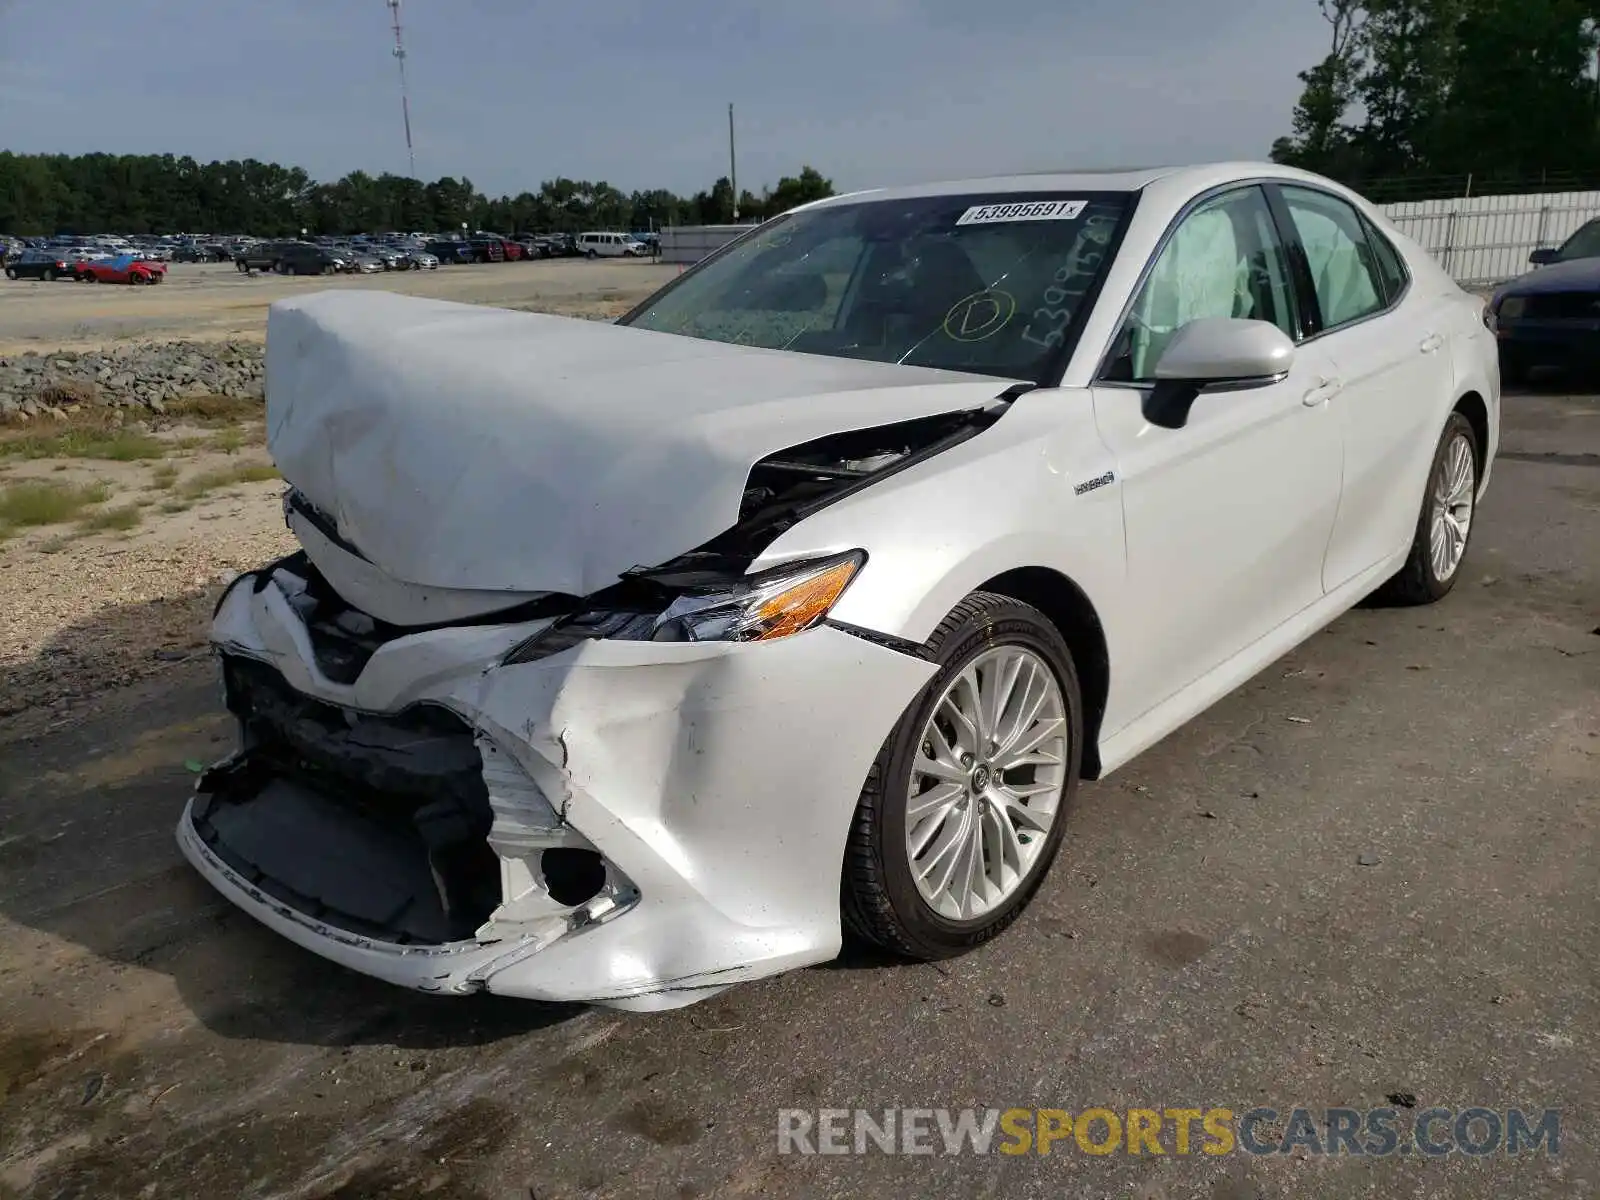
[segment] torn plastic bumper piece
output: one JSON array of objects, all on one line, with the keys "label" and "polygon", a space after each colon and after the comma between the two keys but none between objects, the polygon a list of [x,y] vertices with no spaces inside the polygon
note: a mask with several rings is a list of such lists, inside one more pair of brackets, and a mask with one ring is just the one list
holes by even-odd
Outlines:
[{"label": "torn plastic bumper piece", "polygon": [[[888,731],[933,672],[932,664],[827,626],[769,643],[676,643],[588,641],[536,662],[503,667],[501,659],[545,622],[444,627],[407,634],[378,647],[351,684],[325,676],[291,599],[295,581],[281,573],[232,588],[217,613],[212,636],[226,663],[268,670],[292,696],[342,715],[365,749],[412,745],[391,732],[420,707],[449,713],[479,754],[487,844],[500,874],[492,908],[468,937],[451,920],[470,919],[470,903],[426,912],[428,896],[453,894],[416,860],[349,816],[325,780],[268,770],[247,788],[226,774],[264,751],[246,719],[242,753],[207,774],[179,824],[178,841],[189,862],[232,901],[290,940],[333,961],[404,986],[445,994],[475,991],[650,1011],[692,1002],[738,982],[829,959],[840,947],[839,885],[844,846],[859,789]],[[384,885],[369,893],[334,887],[284,848],[297,845],[307,859],[326,854]]]}]

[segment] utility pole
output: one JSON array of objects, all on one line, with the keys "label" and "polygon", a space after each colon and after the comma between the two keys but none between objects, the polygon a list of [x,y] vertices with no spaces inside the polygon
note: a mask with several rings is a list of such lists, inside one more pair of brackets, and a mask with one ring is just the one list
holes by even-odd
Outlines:
[{"label": "utility pole", "polygon": [[734,114],[734,105],[730,101],[728,108],[729,143],[730,161],[730,181],[732,193],[732,220],[737,223],[739,215],[738,203],[739,195],[737,187]]},{"label": "utility pole", "polygon": [[406,52],[404,48],[400,12],[401,0],[384,0],[391,11],[395,45],[392,52],[397,61],[399,73],[405,136],[408,157],[410,178],[416,179],[415,159],[409,115],[408,89],[405,70]]}]

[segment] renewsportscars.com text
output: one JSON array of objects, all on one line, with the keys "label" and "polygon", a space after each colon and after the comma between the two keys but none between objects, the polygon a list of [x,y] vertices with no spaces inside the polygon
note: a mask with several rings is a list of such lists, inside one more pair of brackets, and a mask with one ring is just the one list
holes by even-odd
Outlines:
[{"label": "renewsportscars.com text", "polygon": [[1494,1109],[1476,1105],[1459,1108],[1431,1107],[1414,1112],[1385,1107],[1364,1110],[1255,1107],[1238,1113],[1227,1107],[1089,1108],[1075,1112],[1054,1108],[999,1108],[781,1109],[776,1122],[779,1154],[1013,1155],[1063,1153],[1098,1155],[1203,1156],[1280,1154],[1441,1157],[1457,1153],[1472,1156],[1560,1153],[1561,1115],[1559,1110]]}]

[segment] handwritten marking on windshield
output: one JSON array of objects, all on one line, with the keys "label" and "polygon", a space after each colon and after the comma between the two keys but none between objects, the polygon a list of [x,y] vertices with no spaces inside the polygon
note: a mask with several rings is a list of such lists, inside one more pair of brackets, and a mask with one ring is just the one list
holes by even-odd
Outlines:
[{"label": "handwritten marking on windshield", "polygon": [[975,342],[984,340],[1000,332],[1016,312],[1016,299],[1010,293],[992,289],[975,293],[960,300],[950,308],[943,321],[943,330],[950,339],[962,342]]}]

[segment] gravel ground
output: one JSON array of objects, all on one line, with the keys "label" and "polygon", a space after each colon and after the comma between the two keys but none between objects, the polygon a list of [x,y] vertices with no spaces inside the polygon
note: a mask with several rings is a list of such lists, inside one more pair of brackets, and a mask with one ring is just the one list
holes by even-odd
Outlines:
[{"label": "gravel ground", "polygon": [[432,271],[329,277],[286,277],[239,273],[232,265],[173,264],[163,286],[139,288],[0,280],[0,357],[32,350],[99,349],[118,342],[182,339],[263,338],[267,305],[284,296],[327,289],[382,289],[429,297],[580,316],[617,316],[678,273],[681,268],[639,260],[556,260],[445,267]]}]

